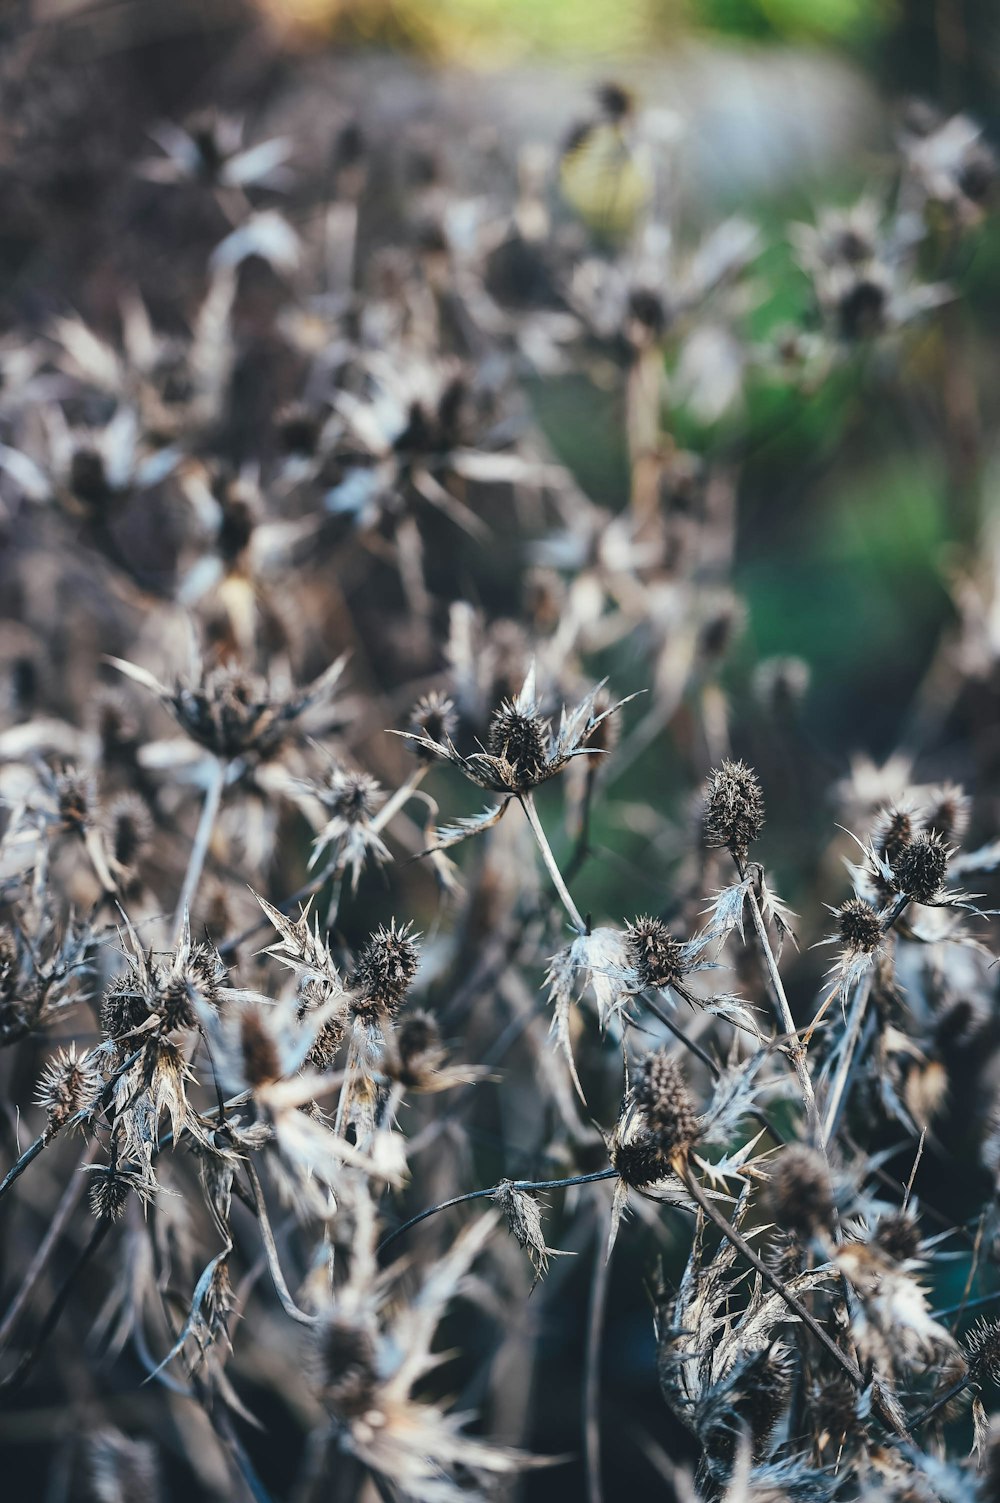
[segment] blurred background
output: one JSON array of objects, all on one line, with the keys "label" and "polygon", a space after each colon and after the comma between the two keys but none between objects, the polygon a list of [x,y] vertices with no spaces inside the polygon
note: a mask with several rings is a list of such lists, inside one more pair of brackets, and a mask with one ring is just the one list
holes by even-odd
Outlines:
[{"label": "blurred background", "polygon": [[[824,851],[840,813],[831,793],[865,757],[875,770],[899,751],[918,760],[921,780],[963,779],[976,794],[979,834],[995,836],[1000,749],[992,659],[989,695],[964,696],[951,651],[967,629],[964,588],[994,534],[1000,472],[997,450],[1000,230],[987,213],[955,235],[944,222],[919,246],[919,282],[954,294],[889,354],[864,341],[803,382],[800,344],[786,380],[782,339],[820,336],[823,313],[789,227],[872,194],[895,205],[899,135],[915,107],[969,115],[994,139],[1000,122],[1000,8],[990,0],[191,0],[9,0],[0,13],[0,332],[43,332],[55,317],[76,314],[101,331],[116,328],[123,287],[139,290],[157,327],[181,328],[197,308],[216,204],[178,203],[136,170],[160,124],[215,109],[241,118],[248,143],[281,136],[295,142],[281,212],[304,239],[317,230],[321,186],[344,168],[332,148],[355,125],[365,138],[366,184],[359,200],[358,281],[381,248],[413,241],[413,187],[532,199],[525,180],[538,160],[555,233],[581,236],[612,264],[626,228],[559,173],[560,155],[599,87],[613,80],[651,113],[672,154],[671,212],[689,244],[734,215],[758,227],[751,292],[726,315],[738,344],[736,380],[718,343],[708,401],[676,348],[661,354],[672,381],[665,426],[677,454],[738,494],[727,602],[704,675],[724,698],[736,748],[758,767],[769,801],[766,860],[784,898],[811,916],[788,982],[797,1006],[807,1009],[826,962],[808,947],[822,934],[821,900],[840,901],[841,868]],[[667,733],[630,749],[626,780],[594,810],[594,846],[611,854],[580,871],[574,890],[584,912],[659,911],[688,816],[698,717],[681,705]],[[609,1306],[603,1422],[608,1500],[666,1485],[643,1453],[644,1433],[679,1458],[687,1444],[658,1398],[649,1307],[650,1251],[637,1238],[622,1244]],[[518,378],[525,420],[589,498],[614,517],[635,502],[623,381],[604,355],[583,366],[528,360]],[[234,463],[279,452],[271,417],[295,386],[295,362],[276,329],[281,277],[259,258],[240,270],[239,356],[223,442]],[[544,1285],[532,1296],[539,1364],[525,1442],[550,1452],[579,1452],[579,1372],[590,1266],[581,1257],[551,1297]],[[520,617],[528,608],[524,561],[552,529],[498,514],[494,546],[450,548],[436,579],[433,535],[425,544],[432,593],[476,602],[490,619]],[[353,627],[383,690],[408,682],[438,660],[403,627],[393,637],[379,593],[357,606]],[[268,1427],[266,1440],[247,1442],[266,1481],[284,1497],[299,1436],[273,1385],[241,1389]],[[25,592],[24,555],[45,542],[11,512],[0,525],[1,614],[46,628]],[[31,1488],[48,1436],[43,1407],[0,1421],[0,1442],[19,1479],[11,1498],[49,1496]],[[597,646],[587,661],[594,676],[610,671],[616,695],[650,686],[642,622],[631,639]],[[146,516],[132,531],[147,588],[170,588],[172,533]],[[502,272],[510,306],[546,305],[535,261],[514,259]],[[578,1461],[523,1482],[524,1498],[583,1496]],[[80,617],[103,648],[130,656],[127,626],[108,643],[102,604],[80,580]],[[778,709],[761,665],[799,662]],[[117,1398],[116,1423],[140,1424],[150,1389]],[[363,888],[363,931],[391,908],[378,883]],[[478,1183],[492,1178],[489,1110],[480,1124]],[[953,1172],[929,1183],[947,1210],[963,1191]],[[432,907],[417,878],[407,878],[416,909]]]}]

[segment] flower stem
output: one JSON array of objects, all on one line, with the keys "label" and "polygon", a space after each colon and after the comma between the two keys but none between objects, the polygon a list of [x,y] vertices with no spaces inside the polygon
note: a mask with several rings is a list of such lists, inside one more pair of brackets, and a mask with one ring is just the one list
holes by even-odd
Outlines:
[{"label": "flower stem", "polygon": [[559,896],[578,934],[583,935],[587,933],[587,926],[575,904],[566,886],[558,867],[541,824],[530,791],[518,795],[518,799],[527,816],[547,869]]},{"label": "flower stem", "polygon": [[184,924],[200,880],[227,778],[228,766],[213,759],[212,770],[174,918],[172,937],[172,944],[177,946],[184,928]]}]

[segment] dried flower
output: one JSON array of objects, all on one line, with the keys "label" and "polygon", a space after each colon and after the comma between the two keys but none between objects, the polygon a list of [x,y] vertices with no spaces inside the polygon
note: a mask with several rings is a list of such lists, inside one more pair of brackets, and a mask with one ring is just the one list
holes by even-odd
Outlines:
[{"label": "dried flower", "polygon": [[697,1138],[698,1118],[679,1060],[665,1049],[660,1049],[643,1060],[637,1072],[632,1091],[635,1102],[668,1158],[684,1153]]},{"label": "dried flower", "polygon": [[864,899],[858,897],[847,900],[836,913],[840,941],[846,951],[869,954],[878,948],[884,937],[881,918],[876,909]]},{"label": "dried flower", "polygon": [[892,863],[894,886],[918,903],[931,903],[939,894],[945,881],[950,853],[941,837],[932,832],[921,832],[903,845]]},{"label": "dried flower", "polygon": [[36,1101],[47,1113],[49,1131],[58,1131],[75,1114],[92,1106],[102,1085],[101,1075],[90,1053],[79,1054],[75,1042],[67,1048],[61,1049],[46,1065],[37,1087]]},{"label": "dried flower", "polygon": [[374,933],[358,955],[351,981],[351,1008],[357,1018],[374,1023],[383,1015],[397,1012],[417,971],[419,955],[409,922],[398,928],[394,919],[388,928],[382,926]]},{"label": "dried flower", "polygon": [[772,1215],[777,1225],[805,1241],[826,1234],[832,1226],[835,1210],[832,1190],[825,1161],[819,1151],[800,1144],[793,1144],[782,1149],[769,1169],[768,1196]]},{"label": "dried flower", "polygon": [[750,845],[756,841],[764,825],[765,815],[762,791],[755,773],[745,763],[726,760],[710,773],[703,794],[702,828],[705,844],[710,848],[727,847],[738,861],[745,861]]}]

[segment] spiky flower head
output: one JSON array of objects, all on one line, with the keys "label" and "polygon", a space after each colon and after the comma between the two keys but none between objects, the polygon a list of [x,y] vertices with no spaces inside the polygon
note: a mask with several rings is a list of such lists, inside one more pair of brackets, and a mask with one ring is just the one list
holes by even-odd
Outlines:
[{"label": "spiky flower head", "polygon": [[739,860],[745,860],[750,846],[758,838],[765,821],[765,810],[761,786],[754,771],[744,763],[726,759],[710,773],[703,792],[703,839],[708,848],[727,848]]},{"label": "spiky flower head", "polygon": [[100,1074],[88,1053],[78,1055],[76,1043],[61,1049],[47,1064],[40,1078],[36,1093],[36,1101],[47,1113],[49,1131],[57,1131],[76,1113],[91,1106],[95,1101],[102,1082]]},{"label": "spiky flower head", "polygon": [[[429,741],[441,743],[452,739],[457,723],[457,715],[453,701],[447,696],[437,691],[432,691],[417,700],[411,711],[408,728],[412,735]],[[428,764],[434,760],[434,756],[418,743],[411,742],[411,747],[418,759]]]},{"label": "spiky flower head", "polygon": [[626,950],[629,964],[635,970],[641,989],[657,990],[676,985],[682,981],[686,971],[684,946],[668,929],[662,921],[654,917],[643,916],[626,925]]},{"label": "spiky flower head", "polygon": [[970,808],[970,800],[960,785],[947,784],[932,791],[923,813],[923,825],[926,830],[949,842],[960,842],[968,827]]},{"label": "spiky flower head", "polygon": [[401,1084],[409,1086],[418,1086],[424,1083],[441,1062],[443,1053],[439,1026],[433,1015],[425,1010],[417,1009],[408,1012],[399,1022],[395,1035],[395,1072]]},{"label": "spiky flower head", "polygon": [[664,1149],[658,1134],[645,1126],[624,1134],[615,1131],[608,1146],[611,1164],[622,1181],[631,1188],[643,1188],[664,1178],[670,1173],[671,1167],[670,1157]]},{"label": "spiky flower head", "polygon": [[512,767],[518,786],[529,787],[541,780],[546,772],[549,746],[549,728],[547,722],[537,714],[521,712],[513,701],[506,701],[493,713],[488,732],[489,754]]},{"label": "spiky flower head", "polygon": [[879,811],[872,829],[872,848],[892,865],[904,847],[915,835],[917,827],[912,810],[904,806],[888,805]]},{"label": "spiky flower head", "polygon": [[818,1151],[803,1144],[792,1144],[782,1149],[770,1171],[768,1194],[771,1214],[778,1227],[799,1237],[805,1241],[828,1230],[834,1218],[834,1198],[825,1159]]},{"label": "spiky flower head", "polygon": [[920,832],[903,846],[892,865],[894,884],[898,890],[920,904],[931,902],[941,891],[947,872],[949,852],[942,838],[934,832]]},{"label": "spiky flower head", "polygon": [[971,1374],[977,1383],[985,1378],[1000,1387],[1000,1320],[989,1321],[981,1319],[966,1335],[964,1343],[965,1353]]},{"label": "spiky flower head", "polygon": [[679,1062],[666,1048],[662,1048],[644,1058],[637,1071],[632,1090],[633,1098],[650,1129],[657,1137],[664,1154],[669,1158],[687,1151],[697,1138],[698,1116]]},{"label": "spiky flower head", "polygon": [[338,768],[330,772],[326,785],[315,790],[318,798],[333,817],[348,827],[367,822],[375,812],[382,797],[380,784],[367,773]]},{"label": "spiky flower head", "polygon": [[106,812],[105,819],[110,850],[118,866],[129,873],[133,872],[148,847],[153,831],[153,821],[148,805],[139,795],[132,793],[122,793],[112,801]]},{"label": "spiky flower head", "polygon": [[382,926],[372,935],[359,954],[351,981],[352,996],[351,1009],[357,1018],[373,1022],[385,1014],[393,1015],[398,1010],[417,971],[419,955],[409,922],[398,928],[393,918],[388,927]]},{"label": "spiky flower head", "polygon": [[102,1028],[108,1040],[120,1040],[145,1023],[150,1014],[150,1001],[148,988],[136,965],[130,962],[122,972],[110,982],[101,1001],[100,1018]]},{"label": "spiky flower head", "polygon": [[239,1045],[242,1075],[251,1091],[270,1085],[282,1079],[284,1073],[278,1043],[268,1026],[263,1010],[254,1004],[241,1009],[239,1016]]},{"label": "spiky flower head", "polygon": [[92,1212],[98,1220],[118,1221],[123,1216],[130,1194],[136,1192],[145,1205],[151,1200],[156,1188],[155,1182],[134,1171],[108,1164],[85,1166],[95,1176],[90,1189],[90,1203]]},{"label": "spiky flower head", "polygon": [[837,919],[840,942],[845,949],[854,953],[869,954],[877,949],[883,938],[882,922],[876,909],[863,898],[855,897],[844,902],[837,912]]},{"label": "spiky flower head", "polygon": [[535,1283],[547,1271],[550,1252],[545,1240],[538,1201],[532,1194],[520,1189],[511,1180],[503,1180],[497,1186],[491,1198],[505,1218],[508,1233],[514,1237],[520,1247],[527,1252],[535,1273]]},{"label": "spiky flower head", "polygon": [[331,1314],[319,1325],[315,1333],[313,1351],[313,1366],[320,1395],[325,1405],[340,1417],[347,1419],[360,1417],[372,1408],[378,1382],[376,1343],[372,1332],[367,1326],[340,1314]]},{"label": "spiky flower head", "polygon": [[892,1260],[900,1264],[909,1262],[919,1257],[921,1242],[920,1226],[916,1218],[910,1211],[899,1210],[880,1217],[874,1232],[873,1241]]}]

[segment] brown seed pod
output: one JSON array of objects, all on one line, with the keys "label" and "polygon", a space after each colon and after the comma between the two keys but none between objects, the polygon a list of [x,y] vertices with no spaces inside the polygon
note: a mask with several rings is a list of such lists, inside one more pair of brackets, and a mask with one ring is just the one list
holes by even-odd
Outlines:
[{"label": "brown seed pod", "polygon": [[726,848],[741,861],[745,859],[751,844],[758,838],[765,821],[765,810],[761,787],[754,771],[741,761],[726,760],[710,773],[703,792],[702,826],[704,843],[711,849]]}]

